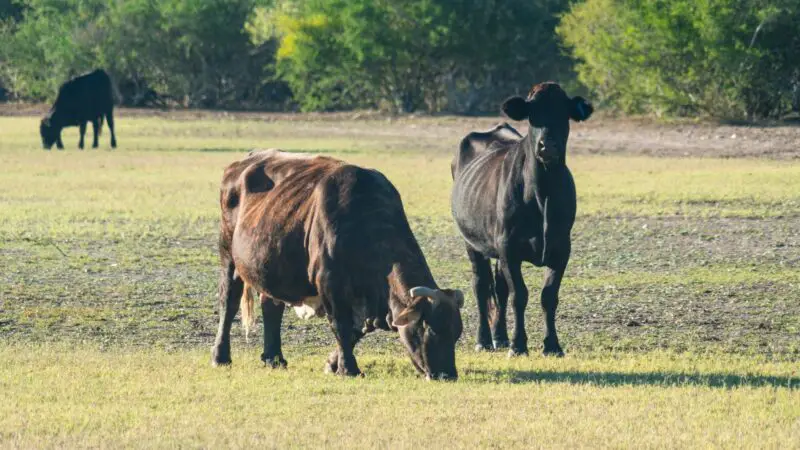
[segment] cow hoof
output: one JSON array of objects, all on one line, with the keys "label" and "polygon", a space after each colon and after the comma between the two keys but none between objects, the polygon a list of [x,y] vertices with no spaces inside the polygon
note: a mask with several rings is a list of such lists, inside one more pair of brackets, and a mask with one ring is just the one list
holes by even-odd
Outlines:
[{"label": "cow hoof", "polygon": [[212,349],[212,366],[216,367],[221,366],[232,365],[232,360],[229,351],[224,351],[217,348]]},{"label": "cow hoof", "polygon": [[264,362],[265,366],[274,369],[287,369],[288,365],[287,361],[281,356],[277,356],[269,358],[266,358],[262,356],[261,360]]},{"label": "cow hoof", "polygon": [[559,343],[557,339],[551,339],[545,338],[543,344],[544,344],[544,348],[543,352],[544,356],[564,357],[564,352]]},{"label": "cow hoof", "polygon": [[212,366],[214,367],[225,366],[229,366],[233,363],[230,357],[226,358],[221,358],[215,357],[213,358],[212,359]]},{"label": "cow hoof", "polygon": [[507,340],[494,340],[493,343],[494,349],[496,350],[508,348],[510,347],[510,342]]},{"label": "cow hoof", "polygon": [[326,362],[325,366],[324,367],[324,373],[329,374],[336,374],[338,370],[338,364],[336,363]]},{"label": "cow hoof", "polygon": [[508,357],[511,358],[526,356],[529,354],[527,349],[517,349],[511,348],[508,353]]},{"label": "cow hoof", "polygon": [[543,356],[548,357],[556,357],[560,358],[565,356],[565,353],[560,348],[558,349],[552,349],[554,350],[545,349],[543,352]]},{"label": "cow hoof", "polygon": [[476,352],[492,351],[493,350],[493,346],[488,344],[483,344],[479,343],[474,347]]}]

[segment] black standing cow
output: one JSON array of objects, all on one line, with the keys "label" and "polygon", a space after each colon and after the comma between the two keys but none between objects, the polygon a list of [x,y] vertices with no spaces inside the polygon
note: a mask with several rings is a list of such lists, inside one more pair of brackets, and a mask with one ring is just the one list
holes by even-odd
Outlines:
[{"label": "black standing cow", "polygon": [[61,138],[61,131],[65,126],[80,126],[80,135],[79,148],[84,149],[84,137],[88,121],[93,123],[93,148],[98,148],[98,136],[105,116],[111,135],[111,147],[116,148],[113,113],[114,100],[111,81],[107,73],[100,68],[92,72],[81,75],[66,82],[59,88],[59,93],[53,106],[49,112],[42,120],[40,126],[40,131],[43,147],[48,150],[55,144],[59,150],[64,148]]},{"label": "black standing cow", "polygon": [[[512,297],[515,316],[515,330],[509,355],[528,354],[527,337],[523,317],[529,296],[521,272],[521,262],[526,261],[546,269],[541,296],[546,328],[543,351],[547,355],[564,355],[556,333],[555,320],[559,289],[571,250],[570,234],[576,214],[576,191],[572,176],[566,165],[566,150],[570,127],[569,120],[582,121],[588,119],[594,110],[582,97],[569,97],[558,84],[549,82],[535,85],[527,98],[511,97],[501,106],[505,115],[517,122],[528,118],[530,126],[528,135],[524,137],[505,122],[486,132],[472,132],[464,138],[451,166],[454,183],[452,197],[452,213],[466,244],[473,271],[473,286],[479,310],[478,349],[504,348],[509,346],[505,315],[508,297]],[[490,258],[497,259],[494,277],[489,262]],[[488,303],[493,293],[497,304]],[[489,320],[492,314],[491,334]]]}]

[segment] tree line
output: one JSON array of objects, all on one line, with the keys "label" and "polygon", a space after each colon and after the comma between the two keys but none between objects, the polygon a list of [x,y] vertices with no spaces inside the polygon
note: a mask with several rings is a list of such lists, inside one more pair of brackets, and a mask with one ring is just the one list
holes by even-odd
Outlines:
[{"label": "tree line", "polygon": [[324,111],[371,108],[402,112],[448,112],[469,114],[495,110],[503,97],[526,92],[533,81],[556,80],[572,93],[588,94],[598,106],[627,113],[685,116],[703,115],[730,118],[777,117],[800,105],[800,2],[795,0],[0,0],[0,96],[33,101],[51,100],[64,80],[97,67],[104,67],[115,80],[120,103],[132,106],[170,105],[209,108]]}]

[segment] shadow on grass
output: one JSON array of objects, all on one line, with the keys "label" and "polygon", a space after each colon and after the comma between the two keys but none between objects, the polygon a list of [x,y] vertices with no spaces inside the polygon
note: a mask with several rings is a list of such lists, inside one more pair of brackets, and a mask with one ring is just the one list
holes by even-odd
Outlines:
[{"label": "shadow on grass", "polygon": [[465,374],[477,375],[480,379],[518,384],[527,383],[555,383],[588,384],[599,386],[620,386],[624,385],[645,386],[699,386],[717,388],[732,388],[745,386],[752,387],[779,387],[793,389],[800,389],[800,377],[721,374],[701,374],[656,372],[634,373],[604,372],[552,371],[544,371],[484,370],[467,370]]}]

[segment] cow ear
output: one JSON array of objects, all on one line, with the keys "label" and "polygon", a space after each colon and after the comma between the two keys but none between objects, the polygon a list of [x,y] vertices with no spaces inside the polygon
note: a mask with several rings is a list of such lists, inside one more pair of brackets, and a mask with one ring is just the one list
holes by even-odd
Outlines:
[{"label": "cow ear", "polygon": [[430,310],[431,305],[430,300],[426,297],[421,297],[416,299],[413,303],[405,308],[398,316],[393,319],[392,326],[397,327],[413,325],[423,318],[426,313]]},{"label": "cow ear", "polygon": [[579,96],[577,96],[570,99],[571,105],[570,112],[570,116],[573,120],[578,121],[584,121],[588,119],[592,114],[594,110],[592,105],[587,100]]},{"label": "cow ear", "polygon": [[509,98],[503,103],[502,108],[503,113],[512,120],[521,121],[529,117],[529,105],[527,101],[521,97],[517,96]]},{"label": "cow ear", "polygon": [[406,308],[396,317],[394,319],[392,323],[393,327],[399,327],[411,325],[415,323],[421,319],[421,312],[414,310],[410,308]]},{"label": "cow ear", "polygon": [[245,192],[250,193],[266,192],[270,190],[275,186],[275,182],[266,174],[266,164],[262,163],[251,166],[251,167],[246,170],[243,176],[244,178],[244,188]]},{"label": "cow ear", "polygon": [[456,289],[454,290],[444,288],[446,289],[441,289],[441,292],[452,298],[454,302],[458,309],[462,308],[464,304],[464,295],[460,290]]}]

